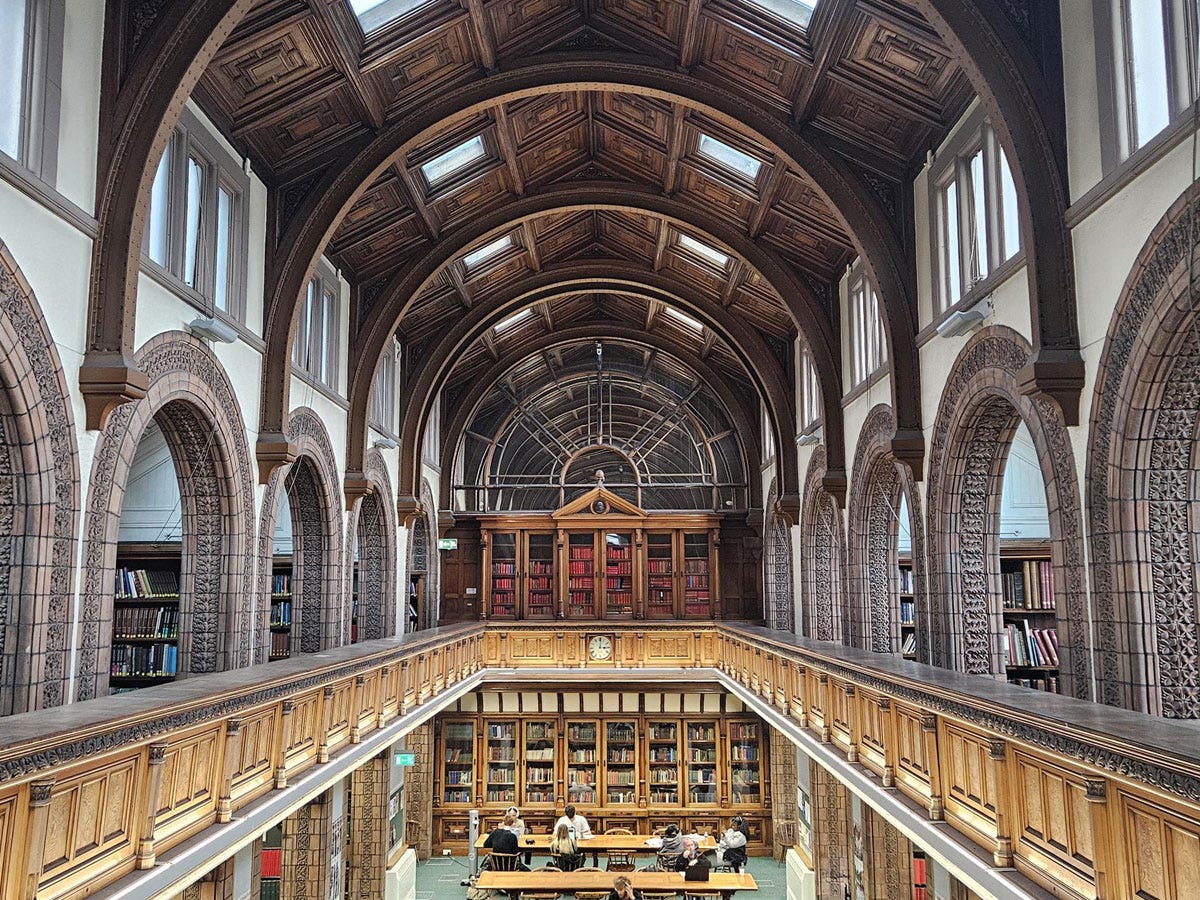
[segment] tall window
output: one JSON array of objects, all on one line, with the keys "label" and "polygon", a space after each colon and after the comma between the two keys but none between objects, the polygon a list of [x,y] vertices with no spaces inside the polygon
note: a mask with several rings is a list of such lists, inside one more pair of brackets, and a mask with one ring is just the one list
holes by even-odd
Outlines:
[{"label": "tall window", "polygon": [[63,36],[65,15],[65,0],[0,0],[0,151],[48,183],[55,183],[61,92]]},{"label": "tall window", "polygon": [[1105,25],[1112,33],[1113,99],[1115,103],[1115,153],[1121,161],[1162,131],[1196,100],[1197,31],[1198,7],[1196,0],[1109,0],[1111,17]]},{"label": "tall window", "polygon": [[936,195],[934,203],[935,243],[937,250],[937,297],[940,312],[951,308],[966,296],[973,286],[1020,250],[1020,222],[1016,188],[1007,158],[990,127],[985,123],[969,137],[961,152],[951,152],[934,180]]},{"label": "tall window", "polygon": [[335,275],[322,266],[310,281],[303,300],[301,314],[293,346],[293,364],[313,379],[334,390],[338,389],[338,346],[340,299],[339,285]]},{"label": "tall window", "polygon": [[435,465],[439,464],[441,407],[440,398],[434,402],[429,415],[424,436],[423,451],[424,458]]},{"label": "tall window", "polygon": [[144,241],[144,252],[149,259],[178,282],[186,299],[208,314],[218,313],[237,321],[245,321],[245,260],[248,248],[248,225],[245,205],[249,182],[239,163],[228,155],[195,118],[186,113],[181,125],[171,139],[160,160],[152,185]]},{"label": "tall window", "polygon": [[822,414],[820,386],[819,379],[811,353],[807,346],[801,348],[800,367],[800,425],[801,434],[812,430],[819,424]]},{"label": "tall window", "polygon": [[863,272],[852,273],[850,292],[851,345],[852,361],[852,388],[866,382],[887,360],[886,339],[878,299],[872,284]]},{"label": "tall window", "polygon": [[369,420],[371,425],[378,430],[390,434],[395,431],[396,397],[396,375],[401,345],[393,339],[391,348],[382,355],[372,388]]}]

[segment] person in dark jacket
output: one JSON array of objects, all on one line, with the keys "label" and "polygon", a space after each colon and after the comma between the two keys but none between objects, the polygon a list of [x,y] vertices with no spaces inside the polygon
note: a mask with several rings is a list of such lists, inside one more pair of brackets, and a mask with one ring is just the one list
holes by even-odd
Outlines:
[{"label": "person in dark jacket", "polygon": [[705,869],[711,869],[711,865],[706,857],[700,854],[698,845],[694,837],[683,837],[683,851],[678,860],[676,866],[677,871],[684,872],[693,867],[701,867]]},{"label": "person in dark jacket", "polygon": [[634,889],[631,881],[627,876],[619,875],[614,879],[614,886],[608,896],[607,900],[642,900],[642,894]]},{"label": "person in dark jacket", "polygon": [[[484,843],[484,848],[489,849],[494,853],[501,854],[517,854],[519,850],[518,838],[513,829],[517,818],[510,811],[505,816],[501,824],[489,834]],[[517,868],[523,871],[528,871],[528,867],[518,863]]]}]

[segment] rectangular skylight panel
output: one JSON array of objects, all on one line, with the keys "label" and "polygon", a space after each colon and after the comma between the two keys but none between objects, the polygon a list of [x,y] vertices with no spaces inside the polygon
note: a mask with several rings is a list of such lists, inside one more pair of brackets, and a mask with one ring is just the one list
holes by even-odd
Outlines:
[{"label": "rectangular skylight panel", "polygon": [[475,267],[489,258],[512,246],[512,235],[505,235],[468,254],[464,258],[464,265],[469,270]]},{"label": "rectangular skylight panel", "polygon": [[684,234],[680,234],[679,241],[681,246],[697,256],[718,267],[723,269],[728,265],[729,259],[728,255],[719,251]]},{"label": "rectangular skylight panel", "polygon": [[486,152],[482,136],[476,136],[437,156],[421,166],[421,171],[430,185],[436,184],[484,157]]},{"label": "rectangular skylight panel", "polygon": [[532,314],[531,308],[525,308],[510,316],[498,323],[495,327],[497,333],[502,332],[514,326],[525,319]]},{"label": "rectangular skylight panel", "polygon": [[751,0],[754,4],[801,28],[807,28],[819,0]]},{"label": "rectangular skylight panel", "polygon": [[425,4],[428,0],[349,0],[351,8],[358,18],[364,33],[368,33],[377,29]]},{"label": "rectangular skylight panel", "polygon": [[697,331],[702,331],[703,327],[700,322],[686,314],[672,307],[666,307],[666,313],[673,318],[685,325]]},{"label": "rectangular skylight panel", "polygon": [[751,180],[756,178],[762,166],[760,161],[706,134],[701,134],[697,149],[698,153],[731,170]]}]

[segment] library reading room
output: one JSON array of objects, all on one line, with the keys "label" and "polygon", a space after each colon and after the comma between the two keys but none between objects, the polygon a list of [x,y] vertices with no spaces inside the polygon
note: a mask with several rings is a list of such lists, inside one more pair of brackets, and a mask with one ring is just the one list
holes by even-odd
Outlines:
[{"label": "library reading room", "polygon": [[0,900],[1200,900],[1200,0],[0,0]]}]

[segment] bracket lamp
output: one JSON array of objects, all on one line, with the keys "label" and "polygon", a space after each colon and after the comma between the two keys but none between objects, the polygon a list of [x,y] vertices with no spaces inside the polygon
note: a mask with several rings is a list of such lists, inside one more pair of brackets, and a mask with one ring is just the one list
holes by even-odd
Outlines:
[{"label": "bracket lamp", "polygon": [[199,317],[186,325],[189,332],[202,339],[218,343],[235,343],[239,334],[231,324],[215,317]]},{"label": "bracket lamp", "polygon": [[795,441],[796,445],[800,447],[816,445],[820,440],[816,432],[807,432],[796,436]]},{"label": "bracket lamp", "polygon": [[982,327],[985,321],[992,311],[992,300],[990,294],[968,309],[955,311],[945,318],[937,327],[936,331],[939,336],[949,338],[965,336],[970,334]]},{"label": "bracket lamp", "polygon": [[373,445],[376,449],[385,450],[392,450],[398,448],[398,443],[394,439],[387,437],[380,437],[375,439]]}]

